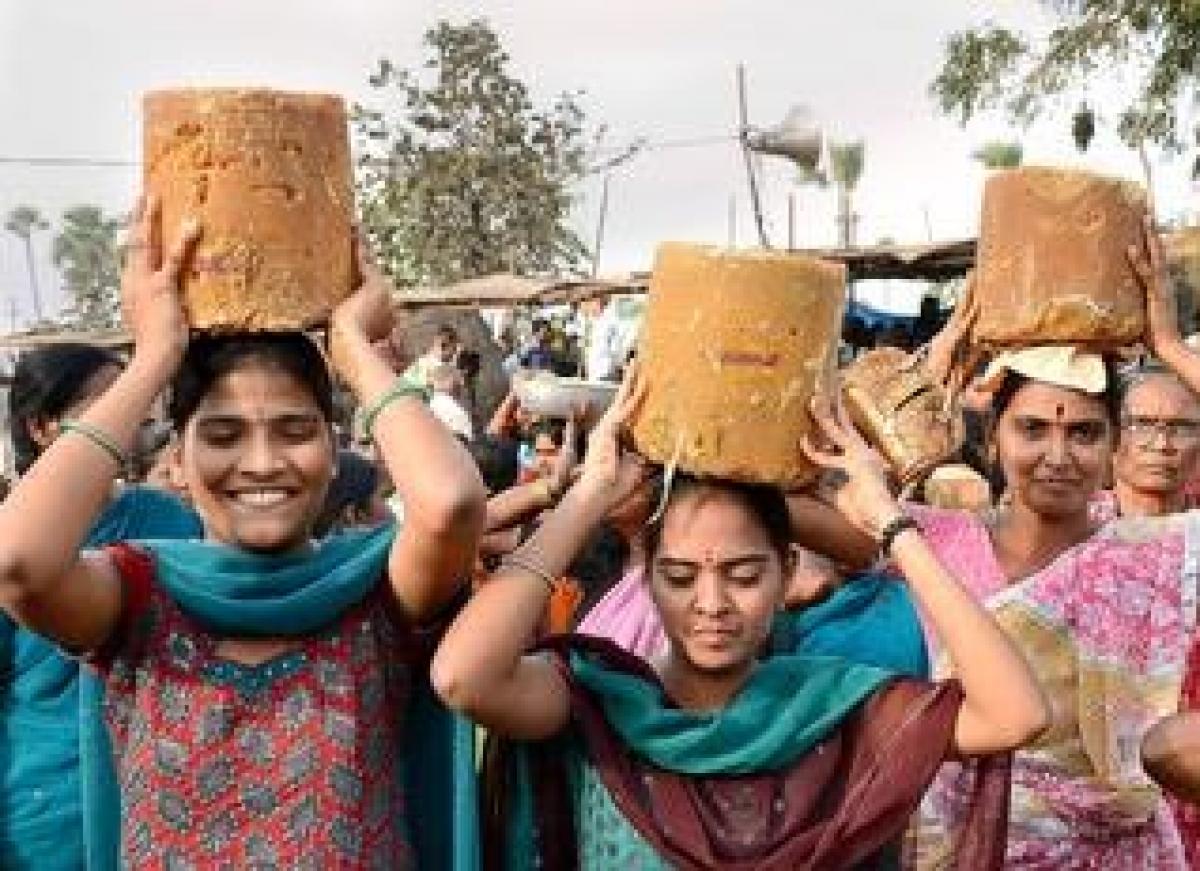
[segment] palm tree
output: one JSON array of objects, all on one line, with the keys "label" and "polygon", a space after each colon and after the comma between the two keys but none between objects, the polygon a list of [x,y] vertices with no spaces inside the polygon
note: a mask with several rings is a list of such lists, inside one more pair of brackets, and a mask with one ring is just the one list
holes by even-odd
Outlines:
[{"label": "palm tree", "polygon": [[1020,142],[993,141],[985,144],[972,153],[972,158],[979,161],[987,169],[991,170],[1016,168],[1021,166],[1023,161],[1023,148]]},{"label": "palm tree", "polygon": [[850,142],[831,143],[829,147],[829,161],[830,175],[838,191],[839,210],[838,214],[839,240],[841,247],[848,248],[854,244],[854,226],[857,217],[852,210],[852,195],[864,171],[865,157],[865,143],[862,139]]},{"label": "palm tree", "polygon": [[24,242],[31,291],[37,322],[43,322],[43,312],[36,274],[32,242],[33,231],[43,231],[49,228],[49,224],[44,219],[36,208],[25,205],[19,205],[10,212],[5,223],[5,230]]}]

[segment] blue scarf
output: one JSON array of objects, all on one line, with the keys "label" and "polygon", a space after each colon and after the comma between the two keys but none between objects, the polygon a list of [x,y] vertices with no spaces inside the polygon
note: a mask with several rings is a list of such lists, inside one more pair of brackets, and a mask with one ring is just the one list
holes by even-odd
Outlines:
[{"label": "blue scarf", "polygon": [[310,634],[333,622],[344,612],[364,599],[384,575],[396,529],[391,523],[372,530],[351,532],[330,537],[300,552],[281,554],[259,554],[206,541],[151,541],[140,543],[154,558],[157,580],[182,611],[215,635],[246,636],[298,636]]},{"label": "blue scarf", "polygon": [[[602,707],[605,719],[635,753],[667,770],[698,776],[750,774],[787,767],[810,751],[886,681],[899,675],[926,679],[930,667],[917,611],[904,584],[886,575],[867,572],[848,581],[821,603],[779,616],[773,628],[770,655],[764,658],[745,686],[724,710],[693,714],[668,703],[659,685],[636,673],[613,669],[589,654],[572,651],[568,659],[573,678],[585,686]],[[526,760],[530,745],[515,743],[510,750],[514,791],[508,820],[506,854],[511,868],[531,867],[534,853],[532,834],[536,827],[532,785]],[[554,753],[580,754],[580,745],[568,738],[556,741]]]},{"label": "blue scarf", "polygon": [[[391,524],[371,530],[346,533],[326,539],[301,552],[281,555],[257,554],[205,541],[146,541],[138,544],[154,557],[157,581],[187,615],[215,634],[244,636],[307,635],[328,625],[368,595],[384,575],[397,528]],[[473,729],[467,721],[453,716],[434,698],[426,673],[416,675],[407,718],[402,753],[411,839],[421,868],[474,871],[479,867]]]}]

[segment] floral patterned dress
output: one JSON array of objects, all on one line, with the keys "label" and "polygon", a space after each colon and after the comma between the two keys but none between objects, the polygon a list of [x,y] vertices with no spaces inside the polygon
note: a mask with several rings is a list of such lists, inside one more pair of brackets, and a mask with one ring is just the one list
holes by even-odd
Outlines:
[{"label": "floral patterned dress", "polygon": [[[1032,577],[1009,585],[996,559],[987,528],[979,518],[966,513],[914,508],[926,537],[937,554],[979,598],[1028,659],[1052,704],[1052,723],[1036,742],[1014,754],[1006,867],[1024,869],[1104,869],[1108,871],[1168,871],[1187,867],[1178,825],[1160,789],[1146,776],[1140,761],[1141,737],[1154,722],[1178,708],[1188,654],[1195,634],[1200,516],[1115,521]],[[941,868],[968,799],[953,764],[946,764],[931,790],[913,831],[917,868]],[[949,664],[942,658],[937,673],[946,675]]]},{"label": "floral patterned dress", "polygon": [[220,658],[217,639],[192,622],[156,583],[149,558],[131,549],[112,550],[126,585],[125,610],[119,632],[95,660],[107,683],[106,717],[114,740],[124,811],[122,854],[126,868],[401,869],[413,867],[406,829],[399,748],[409,687],[408,632],[382,589],[348,611],[325,630],[304,639],[297,648],[252,667]]}]

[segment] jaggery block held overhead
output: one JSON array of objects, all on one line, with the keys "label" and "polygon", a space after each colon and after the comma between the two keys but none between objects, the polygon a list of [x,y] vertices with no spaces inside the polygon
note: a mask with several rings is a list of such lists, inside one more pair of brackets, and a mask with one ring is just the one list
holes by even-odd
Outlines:
[{"label": "jaggery block held overhead", "polygon": [[813,429],[808,410],[812,396],[830,385],[845,302],[846,272],[842,265],[798,255],[758,251],[736,251],[671,242],[658,248],[638,355],[649,392],[632,430],[638,450],[647,458],[697,474],[783,485],[810,482],[815,472],[799,450],[802,437]]},{"label": "jaggery block held overhead", "polygon": [[900,482],[906,484],[923,476],[961,447],[963,433],[961,414],[942,384],[935,383],[923,365],[913,365],[904,351],[896,348],[880,348],[862,355],[842,372],[841,385],[846,409],[853,422],[888,461]]},{"label": "jaggery block held overhead", "polygon": [[1143,219],[1148,204],[1143,190],[1133,183],[1074,170],[1031,167],[996,173],[986,183],[983,200],[975,290],[980,300],[980,314],[973,333],[974,340],[987,347],[1044,344],[1075,344],[1101,350],[1130,345],[1141,340],[1145,325],[1144,295],[1131,268],[1127,254],[1130,245],[1144,245]]},{"label": "jaggery block held overhead", "polygon": [[147,93],[144,102],[144,181],[147,192],[162,198],[163,227],[169,232],[186,216],[198,217],[204,230],[195,256],[183,273],[183,287],[190,324],[195,328],[222,331],[300,329],[323,321],[335,304],[349,294],[353,280],[352,223],[352,181],[345,108],[341,97],[246,89],[186,89]]}]

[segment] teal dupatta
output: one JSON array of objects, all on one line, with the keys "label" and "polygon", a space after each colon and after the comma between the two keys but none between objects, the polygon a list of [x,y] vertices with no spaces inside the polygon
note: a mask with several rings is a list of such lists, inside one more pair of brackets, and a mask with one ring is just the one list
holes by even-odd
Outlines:
[{"label": "teal dupatta", "polygon": [[[828,737],[841,723],[883,685],[898,676],[925,678],[928,674],[928,659],[917,613],[905,586],[886,575],[864,574],[840,587],[825,601],[804,610],[780,616],[773,631],[772,648],[728,706],[716,712],[686,712],[672,705],[648,668],[615,669],[587,648],[608,643],[589,638],[567,648],[564,659],[572,678],[595,702],[610,726],[630,752],[667,771],[690,776],[749,775],[788,768]],[[530,746],[517,744],[508,749],[512,791],[507,810],[505,864],[511,870],[533,867],[537,826],[529,761]],[[581,753],[580,743],[566,736],[554,740],[557,753]]]},{"label": "teal dupatta", "polygon": [[[149,541],[138,544],[153,556],[157,581],[187,615],[215,634],[250,636],[310,634],[327,625],[369,594],[384,575],[397,528],[391,524],[371,530],[346,533],[329,538],[300,553],[281,555],[256,554],[206,541]],[[451,715],[433,696],[426,669],[414,675],[414,690],[405,724],[405,743],[402,749],[410,836],[421,868],[474,871],[479,868],[473,730],[468,721]],[[84,758],[84,767],[111,765],[111,759]],[[104,814],[105,808],[91,807],[86,812]],[[106,797],[114,805],[119,797]]]}]

